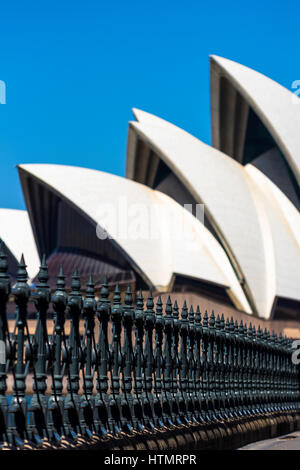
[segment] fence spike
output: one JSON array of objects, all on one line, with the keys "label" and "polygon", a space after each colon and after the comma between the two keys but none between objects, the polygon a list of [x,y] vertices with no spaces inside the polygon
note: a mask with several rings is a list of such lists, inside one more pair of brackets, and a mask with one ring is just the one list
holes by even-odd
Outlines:
[{"label": "fence spike", "polygon": [[[25,396],[26,384],[26,378],[29,369],[29,365],[31,358],[27,359],[24,355],[25,345],[25,333],[27,333],[27,344],[28,346],[28,331],[26,331],[27,321],[27,306],[30,294],[27,282],[28,276],[25,261],[22,253],[17,272],[17,281],[13,291],[17,307],[16,330],[16,335],[15,339],[17,348],[17,358],[14,373],[13,397],[10,404],[9,410],[11,418],[10,434],[13,436],[13,443],[18,446],[24,446],[24,440],[29,438],[28,431],[26,424],[26,419],[28,407]],[[27,347],[27,355],[31,356]]]},{"label": "fence spike", "polygon": [[86,294],[83,303],[84,333],[82,340],[81,353],[82,357],[81,366],[83,381],[83,393],[80,402],[80,422],[86,424],[86,431],[87,435],[91,436],[94,430],[98,428],[100,424],[95,413],[95,399],[93,395],[94,382],[93,384],[94,376],[95,352],[94,347],[94,339],[95,317],[96,308],[95,291],[95,286],[92,274],[90,273],[86,287]]},{"label": "fence spike", "polygon": [[154,406],[153,383],[153,369],[154,365],[153,346],[153,333],[155,322],[155,314],[153,309],[154,305],[153,300],[152,291],[150,288],[149,294],[147,299],[145,315],[145,335],[144,358],[144,388],[143,407],[143,411],[145,418],[145,423],[151,430],[155,425],[159,425],[155,413]]},{"label": "fence spike", "polygon": [[123,309],[122,322],[124,330],[124,342],[122,354],[122,367],[121,365],[122,380],[121,415],[122,428],[132,433],[134,425],[136,427],[137,422],[134,418],[132,390],[133,386],[132,376],[134,363],[134,356],[132,340],[132,330],[134,322],[134,316],[133,297],[130,284],[128,284],[125,295],[124,301],[125,305]]},{"label": "fence spike", "polygon": [[144,300],[142,292],[141,288],[137,296],[136,303],[135,320],[134,318],[135,326],[135,336],[134,359],[134,368],[133,372],[134,378],[134,387],[133,410],[133,415],[134,425],[135,429],[142,431],[144,428],[143,403],[143,372],[144,360],[143,351],[144,329]]},{"label": "fence spike", "polygon": [[172,342],[174,323],[172,302],[169,294],[166,304],[165,311],[165,315],[161,324],[161,330],[160,349],[162,348],[163,338],[163,332],[164,336],[163,362],[162,366],[163,378],[162,405],[163,423],[168,426],[173,426],[175,417],[173,412],[175,399],[173,385],[173,368],[175,365],[172,356],[172,349],[173,345]]}]

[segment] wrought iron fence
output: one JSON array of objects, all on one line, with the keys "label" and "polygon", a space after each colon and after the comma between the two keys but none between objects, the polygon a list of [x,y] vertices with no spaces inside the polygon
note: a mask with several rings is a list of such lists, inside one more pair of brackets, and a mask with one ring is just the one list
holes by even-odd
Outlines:
[{"label": "wrought iron fence", "polygon": [[[16,283],[12,289],[7,271],[7,258],[0,246],[0,340],[5,342],[6,362],[0,365],[0,444],[2,448],[21,449],[31,448],[148,449],[233,449],[252,441],[296,430],[300,423],[300,396],[298,367],[291,360],[291,340],[245,324],[213,315],[201,314],[199,308],[188,310],[185,302],[180,310],[175,300],[173,306],[169,297],[164,307],[159,296],[155,306],[150,292],[145,305],[141,291],[134,299],[129,286],[122,304],[118,284],[110,302],[107,282],[103,284],[96,301],[92,276],[88,282],[84,298],[81,292],[80,279],[76,270],[72,276],[70,294],[66,295],[65,278],[62,267],[58,273],[56,289],[52,296],[47,284],[48,276],[47,266],[43,257],[35,291],[30,293],[24,257],[20,261]],[[27,309],[30,298],[34,300],[37,316],[34,334],[30,333],[27,320]],[[7,302],[12,294],[16,305],[16,316],[13,330],[9,328],[6,312]],[[48,314],[51,301],[53,309],[53,330],[49,331]],[[66,313],[70,318],[71,325],[68,335],[65,330]],[[80,332],[80,324],[84,319],[84,333]],[[11,394],[8,385],[9,381],[13,384]]]}]

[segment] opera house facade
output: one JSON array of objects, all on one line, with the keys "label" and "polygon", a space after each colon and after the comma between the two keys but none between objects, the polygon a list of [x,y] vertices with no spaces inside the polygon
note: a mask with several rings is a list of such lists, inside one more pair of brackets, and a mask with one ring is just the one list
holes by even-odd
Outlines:
[{"label": "opera house facade", "polygon": [[[260,73],[226,59],[212,56],[210,60],[212,146],[207,145],[180,128],[146,112],[134,109],[135,120],[129,123],[125,178],[90,169],[60,165],[28,164],[17,166],[28,213],[22,213],[20,240],[12,239],[17,234],[8,228],[14,211],[0,211],[1,237],[10,254],[11,273],[13,277],[19,253],[26,232],[28,256],[24,248],[31,279],[34,284],[39,258],[46,253],[50,276],[50,284],[54,285],[60,263],[68,276],[76,266],[83,280],[92,273],[97,285],[101,284],[105,273],[110,283],[132,283],[136,289],[152,289],[154,293],[192,292],[233,307],[247,314],[267,319],[299,319],[300,313],[300,107],[294,94]],[[127,230],[119,230],[120,219]]]}]

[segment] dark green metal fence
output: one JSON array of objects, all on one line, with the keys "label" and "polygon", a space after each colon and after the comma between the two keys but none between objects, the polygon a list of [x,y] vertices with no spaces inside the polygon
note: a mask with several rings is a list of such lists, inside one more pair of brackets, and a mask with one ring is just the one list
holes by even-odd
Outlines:
[{"label": "dark green metal fence", "polygon": [[[155,307],[150,291],[145,307],[141,292],[134,298],[129,286],[122,304],[118,286],[114,289],[113,302],[109,300],[108,284],[104,282],[96,301],[93,280],[89,279],[84,297],[81,292],[80,280],[76,270],[72,277],[70,294],[66,294],[63,270],[58,273],[56,290],[51,297],[46,263],[43,259],[34,293],[29,291],[26,267],[22,256],[15,285],[11,292],[10,279],[7,273],[7,259],[0,247],[0,340],[5,342],[6,364],[0,364],[0,447],[16,449],[37,448],[142,449],[235,449],[252,441],[294,431],[300,425],[300,396],[298,367],[291,361],[292,349],[291,340],[245,324],[213,315],[201,314],[199,308],[188,310],[185,303],[181,309],[169,299],[164,307],[159,297]],[[28,303],[31,297],[34,301],[37,313],[35,334],[30,334],[27,321]],[[9,331],[6,311],[7,303],[12,293],[16,307],[15,330]],[[50,302],[53,308],[53,332],[47,322]],[[71,320],[69,335],[65,333],[66,314]],[[80,332],[80,319],[84,319],[84,333]],[[8,385],[9,381],[13,386],[10,396]]]}]

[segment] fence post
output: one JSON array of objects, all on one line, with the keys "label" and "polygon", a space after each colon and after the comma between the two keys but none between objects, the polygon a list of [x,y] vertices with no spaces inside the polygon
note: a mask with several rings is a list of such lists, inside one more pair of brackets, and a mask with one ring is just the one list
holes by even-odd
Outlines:
[{"label": "fence post", "polygon": [[134,425],[135,429],[142,431],[144,430],[144,421],[142,399],[143,401],[143,367],[144,361],[143,350],[144,328],[144,301],[141,289],[137,297],[135,316],[135,338],[134,361],[134,387],[133,412]]},{"label": "fence post", "polygon": [[208,411],[207,401],[208,395],[208,316],[207,311],[205,311],[202,324],[202,351],[201,355],[202,371],[202,405],[204,412],[204,418],[206,423],[210,422],[210,417]]},{"label": "fence post", "polygon": [[108,370],[110,362],[110,355],[108,339],[108,323],[110,316],[110,307],[108,286],[106,276],[104,279],[100,292],[100,298],[97,307],[97,317],[99,321],[99,334],[97,344],[95,348],[97,376],[97,394],[95,398],[95,421],[98,427],[97,432],[103,436],[107,436],[108,430],[114,432],[109,404],[108,387]]},{"label": "fence post", "polygon": [[50,290],[47,284],[48,278],[48,269],[46,263],[46,258],[44,254],[42,260],[38,276],[38,281],[33,297],[37,312],[37,319],[34,339],[30,344],[30,349],[31,361],[33,368],[34,385],[33,386],[34,394],[31,401],[29,410],[30,412],[30,426],[32,434],[30,438],[38,444],[42,444],[41,439],[49,438],[46,419],[47,417],[47,409],[48,401],[45,395],[47,387],[46,383],[47,375],[47,367],[49,356],[49,347],[46,320],[50,299]]},{"label": "fence post", "polygon": [[219,401],[220,413],[222,420],[227,420],[228,416],[226,410],[226,402],[225,404],[226,397],[225,388],[226,366],[226,349],[225,338],[226,340],[225,331],[225,323],[224,314],[222,314],[220,320],[220,330],[218,335],[219,337],[219,352],[220,350],[219,358],[220,392],[220,397]]},{"label": "fence post", "polygon": [[86,423],[86,433],[89,438],[93,438],[93,432],[97,432],[94,426],[94,416],[95,400],[93,394],[94,385],[93,381],[94,377],[95,363],[93,344],[95,321],[96,302],[95,297],[95,287],[92,275],[90,275],[87,283],[86,294],[83,304],[84,332],[81,349],[82,360],[83,392],[80,403],[81,421]]},{"label": "fence post", "polygon": [[[27,402],[25,396],[26,385],[25,380],[28,373],[29,361],[24,358],[25,335],[25,331],[27,312],[27,305],[29,298],[29,287],[27,283],[28,277],[24,257],[22,254],[17,273],[17,282],[13,290],[17,307],[17,315],[15,328],[16,332],[16,337],[17,355],[14,376],[13,397],[10,404],[9,411],[11,419],[11,423],[10,428],[13,439],[13,443],[20,448],[24,447],[24,440],[28,440],[27,425],[26,421],[27,417]],[[28,345],[27,347],[27,355],[28,353]]]},{"label": "fence post", "polygon": [[118,284],[116,284],[113,297],[113,304],[111,310],[112,332],[112,341],[111,346],[109,366],[111,382],[109,401],[109,405],[110,413],[109,417],[110,423],[110,430],[116,434],[119,434],[121,430],[120,391],[120,373],[122,357],[121,356],[121,332],[122,310],[120,293]]},{"label": "fence post", "polygon": [[195,344],[195,334],[194,311],[192,305],[189,310],[188,323],[188,332],[187,355],[188,370],[187,381],[187,404],[189,415],[191,421],[196,422],[195,411],[195,405],[193,391],[194,393],[194,386],[195,364],[194,350]]},{"label": "fence post", "polygon": [[172,307],[172,303],[169,295],[168,297],[165,309],[164,325],[164,343],[163,360],[164,364],[163,373],[163,395],[162,399],[163,413],[164,424],[169,426],[173,426],[173,404],[174,396],[172,393],[173,389],[172,385],[173,372],[172,347],[173,324]]},{"label": "fence post", "polygon": [[179,322],[179,308],[176,299],[173,306],[173,326],[172,349],[172,371],[173,369],[172,378],[172,386],[173,404],[172,409],[173,415],[173,419],[176,424],[181,425],[182,423],[182,414],[181,416],[179,393],[180,393],[179,386],[179,358],[178,354],[179,338],[180,320]]},{"label": "fence post", "polygon": [[80,408],[79,383],[80,357],[81,349],[79,327],[79,319],[82,307],[82,298],[80,290],[81,287],[77,269],[74,270],[71,282],[71,291],[69,296],[67,305],[71,320],[71,326],[67,352],[68,356],[67,371],[67,379],[68,383],[67,387],[68,391],[65,402],[65,419],[66,425],[69,429],[69,434],[76,441],[85,431],[85,429],[80,421]]},{"label": "fence post", "polygon": [[201,313],[198,305],[196,309],[195,319],[195,323],[194,346],[194,359],[195,363],[194,382],[194,393],[195,415],[197,421],[203,424],[204,419],[203,419],[201,411],[201,338],[202,334],[201,319]]},{"label": "fence post", "polygon": [[214,379],[215,375],[215,360],[214,353],[215,333],[216,335],[215,328],[215,319],[214,310],[209,318],[208,335],[208,390],[207,394],[208,402],[208,413],[211,421],[215,421],[216,419],[215,411],[214,407],[215,397]]},{"label": "fence post", "polygon": [[10,338],[8,328],[6,307],[10,292],[10,278],[7,273],[8,267],[7,257],[4,251],[4,246],[2,240],[0,240],[0,339],[5,357],[1,357],[0,368],[0,441],[7,444],[9,439],[8,432],[8,404],[6,396],[5,396],[7,388],[6,382],[7,376],[7,369],[10,359],[7,353],[11,352],[10,343]]},{"label": "fence post", "polygon": [[245,363],[245,352],[244,331],[244,327],[242,319],[238,328],[239,343],[238,362],[238,379],[237,377],[238,383],[238,408],[241,416],[245,419],[244,406],[243,408],[244,402],[244,388],[243,390]]},{"label": "fence post", "polygon": [[[161,298],[159,295],[156,305],[156,312],[154,324],[155,330],[155,343],[153,359],[154,359],[154,371],[153,375],[154,379],[154,409],[155,421],[160,428],[164,427],[163,416],[163,412],[161,403],[162,395],[162,375],[164,370],[162,345],[163,341],[164,319],[162,313],[162,303]],[[165,382],[164,385],[165,388]]]},{"label": "fence post", "polygon": [[122,426],[130,432],[133,431],[134,424],[133,419],[134,413],[133,409],[132,388],[132,374],[134,366],[133,361],[134,357],[133,353],[132,336],[132,329],[134,321],[134,308],[132,302],[132,293],[129,283],[125,295],[122,321],[123,319],[124,335],[123,357],[122,378],[122,388],[121,411]]},{"label": "fence post", "polygon": [[50,366],[51,367],[52,377],[51,395],[49,399],[48,408],[49,412],[48,417],[48,422],[50,425],[50,436],[58,443],[60,443],[61,437],[65,436],[66,432],[63,419],[64,409],[64,400],[62,396],[63,388],[63,381],[64,373],[67,363],[67,359],[66,342],[64,333],[65,313],[67,302],[67,295],[65,289],[65,278],[62,266],[60,266],[59,272],[57,277],[56,288],[52,298],[54,327],[52,338]]},{"label": "fence post", "polygon": [[186,404],[187,400],[186,390],[187,388],[187,373],[188,369],[187,358],[187,346],[188,324],[188,310],[185,300],[181,312],[181,318],[179,324],[180,343],[179,360],[179,385],[180,395],[179,402],[180,410],[183,416],[183,419],[186,423],[190,421],[187,406]]},{"label": "fence post", "polygon": [[153,332],[155,321],[155,315],[153,309],[153,299],[151,289],[149,295],[147,301],[145,316],[145,336],[144,359],[144,388],[143,407],[145,418],[146,423],[152,430],[156,424],[157,425],[155,418],[154,404],[153,391],[152,393],[153,387],[152,376],[154,363],[153,350]]}]

